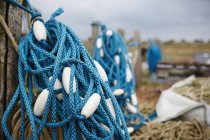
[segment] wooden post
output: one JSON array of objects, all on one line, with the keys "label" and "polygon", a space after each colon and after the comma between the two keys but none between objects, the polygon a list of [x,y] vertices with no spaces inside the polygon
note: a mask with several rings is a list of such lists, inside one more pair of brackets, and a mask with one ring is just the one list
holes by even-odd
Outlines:
[{"label": "wooden post", "polygon": [[141,48],[139,45],[136,51],[138,51],[137,61],[136,62],[134,67],[135,77],[137,89],[140,85],[142,73],[141,67],[142,63]]},{"label": "wooden post", "polygon": [[[6,33],[1,24],[0,26],[0,120],[2,120],[2,116],[18,84],[17,69],[18,55],[8,38],[7,34]],[[21,31],[22,11],[18,8],[13,6],[5,2],[5,0],[0,0],[0,16],[1,14],[9,27],[16,41],[19,42],[19,40],[21,36]],[[0,126],[0,139],[3,140],[4,138],[2,130],[2,126]],[[22,2],[22,0],[17,0],[18,2]],[[11,118],[7,119],[11,120],[12,116]]]},{"label": "wooden post", "polygon": [[134,64],[134,67],[135,77],[137,89],[139,86],[141,81],[142,71],[141,64],[142,66],[142,59],[141,52],[142,54],[141,49],[142,51],[141,47],[142,47],[140,42],[141,42],[140,34],[139,31],[134,31],[134,37],[133,35],[134,42],[135,40],[138,44],[138,46],[137,46],[135,51],[136,51],[137,56]]},{"label": "wooden post", "polygon": [[93,51],[94,47],[93,49],[94,43],[100,31],[100,22],[98,21],[94,21],[94,23],[93,21],[91,25],[92,27],[92,35],[89,41],[89,44],[87,45],[87,49],[92,56],[93,56]]}]

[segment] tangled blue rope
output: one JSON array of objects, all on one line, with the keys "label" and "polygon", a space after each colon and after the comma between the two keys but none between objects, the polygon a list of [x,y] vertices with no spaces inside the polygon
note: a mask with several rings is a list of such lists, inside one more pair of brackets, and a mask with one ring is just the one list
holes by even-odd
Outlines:
[{"label": "tangled blue rope", "polygon": [[[97,67],[78,38],[72,30],[72,29],[61,23],[54,18],[64,12],[62,9],[58,9],[44,25],[47,32],[47,39],[45,40],[38,41],[34,34],[34,32],[31,28],[27,35],[20,40],[18,47],[19,54],[18,67],[18,76],[19,84],[2,118],[2,129],[7,139],[11,140],[13,139],[7,127],[7,119],[17,102],[20,102],[21,118],[21,122],[20,127],[21,131],[20,135],[20,139],[23,140],[26,131],[24,125],[27,117],[29,120],[32,132],[30,139],[36,140],[44,128],[51,128],[52,132],[52,139],[55,140],[57,139],[56,129],[62,128],[63,136],[65,140],[76,139],[90,139],[94,140],[102,139],[109,140],[113,138],[125,140],[129,139],[129,136],[124,118],[120,108],[107,82],[102,79]],[[94,112],[88,117],[80,113],[93,95],[94,94],[101,99],[98,106]],[[28,1],[29,0],[24,0],[28,7],[27,9],[15,1],[11,0],[9,2],[28,12],[33,16],[32,20],[42,15],[34,10]],[[45,103],[43,112],[37,115],[32,109],[34,105],[33,101],[38,100],[42,96],[47,96]],[[70,68],[71,70],[69,77],[62,76],[65,68]],[[57,81],[62,81],[61,87],[57,89],[54,87]],[[36,100],[34,89],[38,90],[40,94]],[[63,79],[67,78],[71,79],[68,83],[63,83]],[[64,85],[67,84],[69,89],[70,89],[68,94]],[[38,110],[42,105],[43,102],[39,104]],[[110,102],[113,107],[111,111]],[[24,84],[26,80],[28,84]],[[62,98],[58,98],[59,94]]]},{"label": "tangled blue rope", "polygon": [[128,53],[127,47],[121,36],[117,33],[110,30],[107,30],[105,26],[103,25],[101,26],[102,34],[98,36],[95,42],[94,47],[94,59],[98,61],[102,66],[105,70],[108,76],[109,82],[109,84],[120,106],[124,113],[125,120],[126,120],[129,132],[132,132],[139,128],[140,126],[144,124],[145,120],[143,116],[139,114],[137,109],[138,105],[135,90],[135,80],[133,71],[132,66],[131,56]]}]

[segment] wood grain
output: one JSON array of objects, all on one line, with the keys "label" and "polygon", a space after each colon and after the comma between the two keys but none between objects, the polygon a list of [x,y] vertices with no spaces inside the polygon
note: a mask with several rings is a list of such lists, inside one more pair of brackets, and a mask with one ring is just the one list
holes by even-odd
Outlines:
[{"label": "wood grain", "polygon": [[[17,67],[18,55],[14,48],[10,42],[7,35],[1,25],[0,26],[0,119],[2,119],[3,112],[4,112],[10,100],[13,95],[18,83],[17,71]],[[22,12],[20,9],[9,4],[2,0],[0,2],[0,13],[3,17],[11,31],[16,41],[19,42],[19,40],[21,36],[21,30]],[[0,126],[0,136],[1,140],[3,140],[4,139],[1,125]],[[11,128],[11,118],[8,118],[8,126],[10,130]],[[17,1],[22,3],[22,0],[17,0]],[[10,116],[12,117],[14,112],[12,112]]]}]

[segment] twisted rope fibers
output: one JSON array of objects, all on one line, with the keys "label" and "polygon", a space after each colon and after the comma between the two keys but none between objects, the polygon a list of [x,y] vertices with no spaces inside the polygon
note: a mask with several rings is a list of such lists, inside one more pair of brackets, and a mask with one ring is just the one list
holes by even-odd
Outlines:
[{"label": "twisted rope fibers", "polygon": [[134,140],[138,139],[139,140],[209,140],[210,138],[210,129],[208,126],[201,123],[194,119],[195,120],[187,121],[170,121],[163,123],[155,122],[157,123],[151,122],[146,124],[136,131],[131,135],[131,139]]},{"label": "twisted rope fibers", "polygon": [[[19,55],[18,66],[18,74],[19,84],[2,118],[2,125],[3,131],[7,139],[13,139],[7,127],[7,119],[11,111],[17,102],[20,101],[21,118],[20,129],[20,139],[24,139],[24,135],[26,131],[25,126],[26,116],[30,123],[32,134],[31,139],[38,139],[39,134],[43,132],[47,128],[52,128],[52,134],[51,138],[54,140],[57,139],[56,129],[62,128],[63,132],[63,136],[65,140],[74,139],[106,139],[108,140],[112,138],[121,139],[129,139],[129,136],[124,118],[119,106],[108,85],[105,81],[103,81],[97,71],[92,59],[89,55],[79,39],[72,30],[72,29],[57,21],[55,17],[63,13],[63,9],[59,9],[54,12],[49,20],[44,24],[47,31],[47,40],[38,41],[35,37],[32,28],[26,36],[22,38],[18,46]],[[32,112],[33,101],[35,97],[32,89],[36,89],[40,92],[47,89],[49,92],[42,116],[38,117]],[[73,80],[70,80],[70,92],[68,95],[63,86],[55,91],[54,86],[56,79],[61,80],[62,78],[62,71],[64,67],[70,67],[71,69],[70,79],[76,78],[76,92],[73,94]],[[83,107],[93,93],[99,94],[101,98],[99,106],[93,114],[88,119],[80,113]],[[37,16],[41,16],[41,14],[34,10],[28,1],[26,0],[25,1],[29,8],[28,9],[19,4],[16,1],[10,0],[8,1],[31,14],[33,21]],[[113,117],[108,106],[106,100],[110,99],[115,110],[116,118]],[[59,101],[55,96],[61,93],[63,97],[62,101]],[[108,130],[104,129],[101,124],[101,123],[110,129]],[[50,76],[52,80],[48,80]],[[27,83],[25,87],[25,79]],[[43,21],[39,18],[38,20]]]},{"label": "twisted rope fibers", "polygon": [[[106,29],[105,25],[101,25],[101,28],[102,34],[98,36],[95,42],[94,47],[94,59],[98,61],[102,66],[105,70],[108,76],[109,82],[109,84],[113,92],[118,89],[123,89],[124,93],[120,95],[115,96],[120,106],[123,111],[125,119],[127,123],[128,128],[131,127],[135,130],[139,128],[140,126],[144,124],[145,120],[145,119],[142,115],[137,112],[137,103],[132,104],[132,95],[133,97],[134,95],[136,99],[135,86],[135,80],[133,72],[131,58],[128,54],[127,46],[126,45],[121,36],[117,33]],[[127,107],[129,106],[134,109],[134,111],[130,110]]]},{"label": "twisted rope fibers", "polygon": [[210,105],[210,79],[208,78],[196,78],[192,83],[178,88],[175,88],[174,91],[179,94],[187,97],[193,100],[203,103]]}]

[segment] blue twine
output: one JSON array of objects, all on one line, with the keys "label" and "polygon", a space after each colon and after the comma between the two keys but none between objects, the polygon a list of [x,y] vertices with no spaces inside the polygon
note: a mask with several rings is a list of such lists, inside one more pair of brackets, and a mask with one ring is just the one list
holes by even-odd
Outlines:
[{"label": "blue twine", "polygon": [[[95,42],[94,47],[94,59],[98,61],[102,66],[105,70],[108,76],[109,82],[109,84],[112,90],[113,91],[117,89],[122,89],[124,90],[124,94],[119,96],[115,96],[120,106],[123,111],[126,122],[128,127],[133,127],[135,131],[137,129],[145,123],[145,119],[142,115],[137,112],[138,113],[133,113],[127,109],[127,103],[131,103],[132,101],[132,94],[136,94],[135,91],[135,80],[131,62],[131,58],[129,57],[127,47],[121,36],[117,33],[112,31],[111,30],[107,30],[105,25],[101,25],[101,28],[102,34],[98,36]],[[129,69],[132,74],[131,80],[129,81],[126,80],[126,69]],[[120,60],[119,65],[118,63],[115,59],[116,55],[119,56]],[[102,40],[102,46],[101,46],[96,42],[100,40],[98,39]],[[135,106],[137,111],[138,106],[136,105]],[[110,32],[111,31],[111,36],[109,32]]]},{"label": "blue twine", "polygon": [[[107,82],[104,82],[101,78],[94,64],[92,59],[89,55],[79,39],[72,30],[72,29],[61,23],[54,18],[64,12],[62,9],[59,9],[54,12],[49,20],[44,24],[47,31],[47,40],[37,41],[35,37],[32,29],[30,29],[29,33],[20,40],[18,47],[19,54],[18,67],[18,76],[19,84],[2,118],[2,129],[7,139],[11,140],[13,139],[7,127],[7,119],[17,102],[20,101],[21,119],[20,129],[21,129],[20,139],[23,140],[26,131],[24,126],[25,122],[25,117],[28,117],[32,131],[32,136],[29,138],[34,140],[38,139],[39,134],[42,133],[44,128],[52,128],[52,139],[56,140],[56,130],[61,127],[63,134],[65,140],[74,139],[96,139],[100,139],[109,140],[113,138],[125,140],[129,139],[129,136],[124,118],[120,108]],[[63,67],[71,67],[71,73],[70,78],[71,80],[74,76],[76,80],[76,93],[73,93],[72,88],[73,84],[73,80],[70,81],[70,92],[68,95],[64,88],[56,90],[53,87],[56,80],[57,79],[61,80]],[[33,101],[36,97],[34,95],[33,89],[38,89],[39,93],[45,89],[48,89],[49,93],[42,117],[38,117],[32,112]],[[99,106],[92,116],[86,119],[84,115],[81,115],[81,110],[89,98],[94,93],[101,95],[101,100]],[[31,14],[33,18],[41,14],[34,10],[28,1],[29,0],[25,0],[28,7],[27,9],[13,0],[8,1]],[[107,99],[111,99],[115,112],[116,118],[113,117],[106,102]],[[57,93],[62,93],[63,97],[63,101],[59,101],[56,97]],[[110,130],[109,132],[100,125],[102,123],[107,126]],[[27,80],[27,84],[25,86],[25,80]],[[49,81],[49,77],[53,78]]]}]

